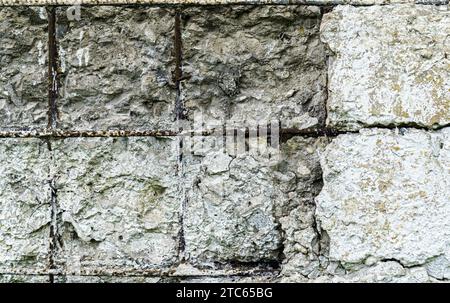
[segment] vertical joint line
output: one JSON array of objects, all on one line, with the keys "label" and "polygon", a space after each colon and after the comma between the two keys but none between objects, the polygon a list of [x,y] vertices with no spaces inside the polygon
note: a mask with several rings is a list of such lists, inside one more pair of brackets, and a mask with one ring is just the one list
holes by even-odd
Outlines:
[{"label": "vertical joint line", "polygon": [[174,52],[175,68],[173,76],[173,80],[175,84],[176,92],[175,113],[177,122],[178,121],[186,118],[184,106],[182,102],[181,93],[181,81],[183,80],[182,61],[182,44],[181,21],[181,14],[178,10],[175,14],[174,37]]},{"label": "vertical joint line", "polygon": [[[175,114],[176,126],[181,133],[183,126],[179,123],[186,118],[185,110],[181,94],[181,81],[183,80],[182,61],[182,44],[181,21],[181,15],[180,11],[175,11],[174,36],[174,49],[173,53],[175,64],[175,68],[173,74],[173,81],[175,85],[176,95],[174,113]],[[178,253],[180,261],[184,261],[185,241],[184,218],[188,200],[184,182],[180,182],[180,186],[182,186],[182,198],[180,207],[179,220],[180,229],[178,236]],[[184,162],[183,152],[184,146],[183,136],[178,136],[178,177],[184,180],[185,176],[184,171],[185,169],[183,164]]]},{"label": "vertical joint line", "polygon": [[[48,122],[47,129],[56,129],[58,116],[57,105],[58,91],[59,87],[58,78],[58,58],[56,34],[56,7],[54,6],[46,7],[48,19]],[[62,241],[59,232],[60,211],[57,199],[57,194],[56,177],[51,175],[51,170],[49,170],[50,204],[50,230],[49,235],[50,239],[49,250],[49,267],[50,271],[49,278],[49,283],[54,283],[54,272],[57,268],[57,255],[58,247],[62,247]],[[47,142],[49,152],[52,153],[52,147],[49,139]],[[51,162],[53,163],[53,158]]]},{"label": "vertical joint line", "polygon": [[49,180],[50,194],[51,213],[50,232],[49,258],[49,268],[51,271],[49,277],[50,283],[54,283],[54,276],[53,271],[56,270],[56,256],[58,241],[58,237],[57,214],[58,213],[57,206],[57,191],[54,177]]},{"label": "vertical joint line", "polygon": [[[50,190],[50,229],[49,236],[50,240],[49,249],[49,267],[50,271],[49,278],[50,283],[54,283],[54,272],[57,268],[57,255],[58,249],[63,248],[63,243],[62,238],[60,234],[60,227],[62,219],[61,216],[61,210],[58,203],[57,183],[57,179],[55,175],[51,176],[52,172],[49,168],[49,176],[48,183]],[[49,152],[52,153],[52,148],[50,140],[48,140],[47,144]],[[51,162],[54,163],[53,154],[51,157]]]},{"label": "vertical joint line", "polygon": [[58,91],[59,87],[58,78],[58,57],[56,35],[56,7],[52,6],[46,8],[48,17],[48,100],[49,104],[48,113],[48,128],[53,129],[57,127],[57,120],[58,116],[57,105]]}]

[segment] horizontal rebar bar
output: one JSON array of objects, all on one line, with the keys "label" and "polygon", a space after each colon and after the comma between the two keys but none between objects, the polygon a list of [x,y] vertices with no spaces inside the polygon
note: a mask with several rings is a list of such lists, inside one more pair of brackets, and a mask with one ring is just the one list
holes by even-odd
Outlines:
[{"label": "horizontal rebar bar", "polygon": [[[43,139],[50,138],[65,138],[88,137],[163,137],[186,136],[212,136],[216,135],[221,136],[225,136],[231,134],[230,130],[222,129],[209,129],[207,130],[185,130],[181,131],[169,130],[97,130],[99,131],[91,130],[42,130],[20,131],[15,130],[7,131],[0,131],[0,138],[39,138]],[[344,132],[328,128],[310,128],[304,129],[284,128],[279,130],[279,135],[294,135],[311,137],[326,136],[335,136]],[[249,134],[249,129],[242,128],[247,137]],[[271,130],[269,125],[267,129],[270,136]],[[230,128],[233,130],[236,128]]]},{"label": "horizontal rebar bar", "polygon": [[57,276],[85,276],[126,277],[178,277],[182,278],[191,277],[200,277],[211,276],[212,271],[214,277],[241,276],[248,276],[254,274],[276,274],[279,270],[274,270],[270,271],[264,264],[256,264],[255,266],[230,269],[203,269],[197,268],[194,273],[186,273],[177,271],[177,266],[162,268],[151,268],[141,269],[125,267],[119,268],[102,267],[94,268],[96,267],[81,268],[75,271],[59,269],[34,269],[24,268],[20,269],[16,268],[0,268],[0,275],[16,275],[39,276],[46,276],[50,274]]},{"label": "horizontal rebar bar", "polygon": [[[187,136],[226,136],[234,133],[233,130],[244,131],[246,136],[249,136],[249,127],[234,127],[225,128],[221,127],[202,130],[189,129],[185,130],[136,130],[59,130],[53,129],[31,130],[8,130],[0,131],[0,138],[39,138],[43,139],[54,138],[56,139],[61,138],[92,137],[164,137]],[[320,137],[325,136],[330,137],[334,137],[341,134],[358,133],[360,130],[339,129],[328,127],[313,127],[304,129],[290,128],[278,128],[279,136],[291,136]],[[365,127],[368,128],[393,129],[420,129],[428,131],[437,131],[449,127],[450,125],[446,125],[436,128],[425,127],[418,125],[406,125],[376,125]],[[270,124],[266,127],[269,137],[271,133],[271,127]]]},{"label": "horizontal rebar bar", "polygon": [[14,130],[10,131],[0,131],[0,138],[62,138],[85,137],[136,137],[140,136],[145,137],[166,137],[177,136],[178,134],[177,132],[168,130],[146,130],[142,131],[120,130],[98,130],[100,131],[84,130],[71,131],[61,130],[41,130],[21,131],[17,131]]}]

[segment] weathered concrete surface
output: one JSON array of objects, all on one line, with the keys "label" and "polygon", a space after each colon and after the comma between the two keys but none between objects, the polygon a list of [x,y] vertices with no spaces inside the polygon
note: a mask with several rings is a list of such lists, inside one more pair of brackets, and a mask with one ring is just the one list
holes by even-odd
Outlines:
[{"label": "weathered concrete surface", "polygon": [[113,272],[148,271],[169,266],[177,259],[178,249],[177,239],[179,228],[178,222],[179,200],[176,173],[176,155],[173,149],[174,140],[149,138],[90,138],[88,139],[68,139],[58,142],[54,147],[55,174],[57,178],[58,196],[58,206],[61,212],[60,233],[63,243],[63,250],[59,252],[58,263],[63,265],[65,271],[72,274],[89,272],[97,274]]},{"label": "weathered concrete surface", "polygon": [[281,7],[273,6],[261,7],[239,6],[237,7],[220,7],[187,9],[183,11],[185,21],[183,27],[183,74],[189,78],[183,81],[182,96],[191,119],[194,112],[203,112],[206,125],[222,125],[225,120],[241,123],[259,121],[281,120],[286,127],[304,128],[318,125],[324,122],[325,117],[326,79],[326,60],[325,49],[319,38],[320,9],[316,7]]},{"label": "weathered concrete surface", "polygon": [[49,279],[48,275],[26,275],[6,274],[0,274],[0,283],[48,283]]},{"label": "weathered concrete surface", "polygon": [[15,273],[24,272],[31,273],[45,270],[48,264],[47,254],[49,249],[50,195],[48,183],[49,168],[47,164],[49,159],[46,143],[37,139],[20,140],[16,139],[1,139],[0,144],[0,155],[1,159],[0,170],[0,186],[1,190],[0,203],[0,273]]},{"label": "weathered concrete surface", "polygon": [[47,122],[47,68],[46,64],[47,58],[47,15],[44,8],[0,8],[0,129],[26,129],[42,128],[46,126]]},{"label": "weathered concrete surface", "polygon": [[[431,282],[450,279],[449,234],[449,131],[389,130],[365,130],[360,134],[340,135],[326,148],[331,139],[294,137],[282,143],[280,153],[266,148],[260,153],[223,151],[209,144],[219,141],[214,135],[203,139],[204,147],[194,146],[193,153],[179,154],[179,138],[155,139],[149,133],[132,130],[172,127],[175,89],[172,83],[174,18],[172,10],[143,7],[130,8],[96,7],[82,9],[81,21],[68,22],[64,8],[58,8],[58,35],[62,77],[59,105],[61,127],[66,130],[95,129],[99,132],[68,132],[75,136],[126,136],[121,138],[88,138],[50,139],[51,153],[44,142],[36,139],[0,139],[0,282],[47,281],[47,268],[55,256],[55,282],[258,282],[273,280],[315,282]],[[217,124],[228,118],[236,122],[279,119],[287,126],[302,128],[325,123],[326,46],[319,41],[320,12],[316,7],[258,7],[184,8],[182,12],[183,63],[182,97],[191,123],[194,113],[203,110],[208,124]],[[417,124],[428,127],[443,125],[449,112],[444,110],[437,124],[427,115],[440,109],[435,100],[448,101],[447,42],[448,13],[437,8],[390,6],[379,8],[336,8],[323,23],[322,37],[336,54],[330,70],[330,125],[345,129],[381,124]],[[12,59],[28,66],[36,56],[36,70],[46,71],[45,42],[41,54],[35,52],[40,39],[24,36],[27,48],[9,37],[19,37],[9,18],[3,21],[15,36],[0,37],[13,49],[0,52],[2,70],[9,72]],[[0,128],[44,127],[47,102],[44,90],[41,121],[27,117],[36,109],[4,107],[17,120],[0,120]],[[1,10],[1,14],[29,25],[31,31],[45,34],[44,10]],[[397,76],[406,86],[414,75],[422,81],[410,99],[391,99],[391,77]],[[364,113],[362,104],[374,101],[406,101],[382,114]],[[351,94],[348,117],[332,107],[336,96]],[[362,88],[375,94],[363,99],[355,74],[375,83]],[[358,55],[367,58],[366,73],[359,69]],[[57,188],[51,204],[49,180],[53,179]],[[348,91],[344,76],[351,78],[354,92]],[[55,239],[50,238],[49,223],[57,227]],[[132,132],[101,132],[113,128],[126,128]],[[237,146],[241,149],[267,140],[262,139]],[[17,68],[18,84],[28,71]],[[373,73],[375,63],[391,68]],[[398,18],[400,25],[378,26]],[[26,132],[32,136],[48,136],[49,132]],[[397,59],[414,61],[398,68]],[[415,112],[413,106],[423,107],[429,111]],[[405,96],[406,88],[402,86],[397,96]],[[184,147],[190,146],[187,136],[183,138]],[[50,243],[56,239],[58,247],[50,248]],[[25,91],[38,92],[32,86]],[[402,111],[409,111],[407,120]]]},{"label": "weathered concrete surface", "polygon": [[[419,283],[440,282],[427,274],[427,270],[423,267],[418,267],[406,268],[397,262],[388,260],[386,261],[380,262],[373,265],[363,267],[357,270],[347,272],[335,275],[324,275],[313,280],[309,282],[328,283]],[[299,280],[290,280],[294,282]]]},{"label": "weathered concrete surface", "polygon": [[450,81],[448,74],[450,67],[450,59],[448,55],[450,51],[450,12],[447,7],[397,5],[365,7],[340,6],[324,16],[321,26],[321,36],[323,41],[327,43],[334,55],[330,60],[329,72],[328,125],[344,129],[355,129],[366,126],[407,124],[434,127],[450,124]]},{"label": "weathered concrete surface", "polygon": [[172,82],[171,67],[173,43],[173,16],[167,9],[138,7],[134,9],[108,6],[83,8],[81,12],[81,20],[68,21],[65,8],[59,8],[57,34],[62,75],[60,93],[62,97],[58,101],[61,127],[68,129],[93,129],[97,130],[114,129],[150,129],[154,128],[169,129],[173,120],[172,110],[175,99],[175,89]]},{"label": "weathered concrete surface", "polygon": [[[382,260],[396,260],[405,266],[414,266],[428,263],[438,257],[441,265],[437,267],[447,272],[432,274],[448,276],[448,262],[450,254],[450,195],[449,191],[450,185],[450,129],[446,128],[437,132],[428,132],[410,129],[392,130],[364,130],[359,134],[342,135],[333,140],[321,156],[321,164],[324,175],[324,187],[317,199],[316,217],[322,229],[326,230],[330,239],[329,258],[350,268],[359,264],[372,264]],[[434,271],[429,265],[428,270]]]},{"label": "weathered concrete surface", "polygon": [[139,4],[162,5],[226,5],[235,4],[246,5],[250,4],[259,5],[293,5],[297,4],[320,5],[346,4],[353,5],[376,5],[383,4],[406,3],[414,4],[412,3],[433,4],[437,5],[444,4],[448,4],[448,0],[287,0],[289,1],[283,0],[0,0],[0,6],[29,5],[82,5],[116,5]]},{"label": "weathered concrete surface", "polygon": [[271,161],[265,157],[246,153],[231,155],[220,148],[220,140],[212,137],[205,140],[203,149],[196,147],[194,153],[188,161],[186,174],[189,179],[187,194],[184,224],[186,248],[186,257],[195,264],[232,261],[239,262],[278,261],[282,242],[275,214],[275,207],[284,204],[284,194],[274,183],[274,168],[277,162]]},{"label": "weathered concrete surface", "polygon": [[288,276],[294,274],[299,274],[305,277],[316,278],[328,264],[326,260],[320,257],[326,253],[328,239],[326,234],[321,235],[316,225],[314,199],[319,193],[322,188],[322,171],[320,166],[319,155],[320,151],[329,141],[324,138],[308,138],[294,137],[281,146],[282,160],[278,168],[280,180],[290,178],[290,182],[279,182],[275,187],[281,187],[288,197],[282,209],[280,222],[284,235],[283,266],[282,276]]},{"label": "weathered concrete surface", "polygon": [[[280,151],[267,147],[263,149],[264,140],[247,141],[250,150],[240,153],[232,153],[220,149],[223,143],[219,139],[207,138],[202,143],[202,148],[194,144],[193,153],[187,161],[186,175],[189,180],[186,191],[187,195],[184,217],[186,252],[186,258],[191,262],[200,266],[214,262],[224,263],[229,262],[257,262],[277,264],[284,259],[286,263],[295,262],[297,253],[302,253],[311,259],[319,252],[317,234],[314,229],[314,198],[321,188],[321,173],[317,149],[325,143],[323,139],[311,139],[293,138],[282,144]],[[306,267],[311,267],[311,262],[303,259],[296,264]]]}]

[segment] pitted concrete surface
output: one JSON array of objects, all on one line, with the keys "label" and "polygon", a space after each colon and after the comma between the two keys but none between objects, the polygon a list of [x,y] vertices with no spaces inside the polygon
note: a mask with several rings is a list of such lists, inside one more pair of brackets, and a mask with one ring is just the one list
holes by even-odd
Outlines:
[{"label": "pitted concrete surface", "polygon": [[[69,17],[66,7],[56,7],[55,44],[48,37],[48,13],[44,7],[0,7],[0,203],[0,282],[7,282],[357,282],[434,282],[450,280],[449,212],[450,188],[448,41],[449,14],[445,1],[423,1],[423,5],[411,5],[413,1],[362,0],[358,1],[292,1],[288,5],[268,6],[264,5],[220,6],[224,3],[269,4],[279,1],[177,1],[169,3],[199,4],[195,6],[109,6],[104,4],[134,4],[130,1],[96,1],[100,6],[81,7],[80,21]],[[0,6],[17,4],[44,5],[46,1],[0,1]],[[56,62],[58,74],[48,78],[49,61]],[[49,47],[56,48],[56,57],[49,58]],[[55,99],[48,97],[49,88],[57,92]],[[67,1],[52,1],[52,5],[74,3]],[[56,124],[49,124],[49,117],[56,117]],[[282,133],[277,140],[276,128],[281,127]]]}]

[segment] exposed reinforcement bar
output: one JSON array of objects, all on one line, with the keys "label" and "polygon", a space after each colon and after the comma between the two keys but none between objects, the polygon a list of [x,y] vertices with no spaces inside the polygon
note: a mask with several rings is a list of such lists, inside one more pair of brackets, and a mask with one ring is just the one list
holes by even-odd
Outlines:
[{"label": "exposed reinforcement bar", "polygon": [[[171,130],[99,130],[101,131],[83,130],[70,131],[62,130],[53,130],[11,131],[0,131],[0,138],[37,138],[44,139],[53,138],[58,139],[82,137],[164,137],[187,136],[224,136],[234,132],[227,131],[226,129],[220,130],[213,130],[196,131],[192,130],[177,131]],[[328,128],[311,128],[305,129],[283,128],[278,131],[281,136],[286,135],[311,137],[328,136],[333,137],[345,132]],[[247,127],[244,131],[246,136],[250,135]],[[271,132],[270,126],[267,127],[269,137]]]}]

